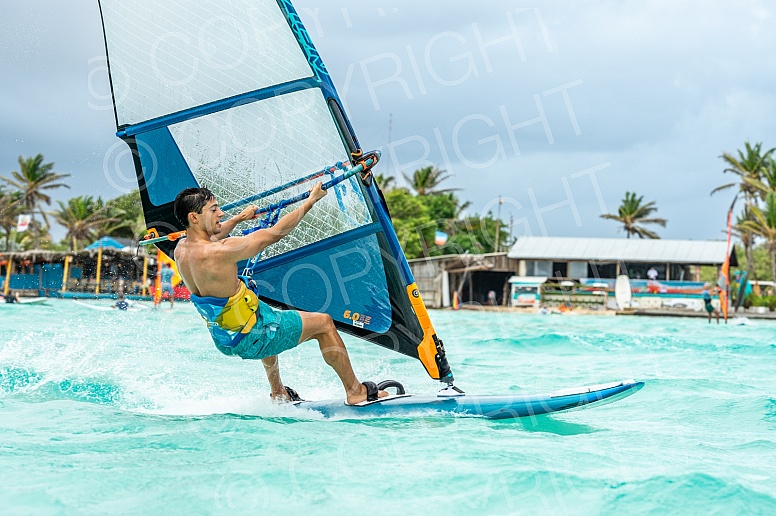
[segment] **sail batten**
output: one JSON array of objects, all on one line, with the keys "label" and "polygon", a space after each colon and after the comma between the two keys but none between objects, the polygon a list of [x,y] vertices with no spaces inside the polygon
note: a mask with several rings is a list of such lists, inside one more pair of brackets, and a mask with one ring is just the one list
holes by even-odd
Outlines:
[{"label": "sail batten", "polygon": [[122,126],[117,132],[118,137],[130,136],[164,127],[196,118],[228,109],[233,106],[254,102],[277,96],[279,92],[290,93],[320,86],[315,78],[302,79],[254,91],[248,92],[229,98],[214,101],[208,104],[192,107],[188,109],[131,125]]}]

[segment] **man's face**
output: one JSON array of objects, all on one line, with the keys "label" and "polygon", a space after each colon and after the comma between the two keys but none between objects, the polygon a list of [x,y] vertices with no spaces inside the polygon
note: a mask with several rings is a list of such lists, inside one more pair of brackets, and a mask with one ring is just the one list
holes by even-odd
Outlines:
[{"label": "man's face", "polygon": [[214,199],[205,204],[200,214],[195,214],[196,218],[196,224],[206,231],[210,237],[219,233],[221,229],[221,217],[223,217],[224,213],[218,205],[217,201]]}]

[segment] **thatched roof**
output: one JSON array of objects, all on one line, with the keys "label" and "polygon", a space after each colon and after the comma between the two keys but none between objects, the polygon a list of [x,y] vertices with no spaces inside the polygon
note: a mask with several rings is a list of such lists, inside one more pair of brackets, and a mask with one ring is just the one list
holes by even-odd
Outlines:
[{"label": "thatched roof", "polygon": [[[36,249],[34,250],[7,252],[0,252],[0,261],[5,261],[11,258],[14,262],[23,261],[29,261],[35,263],[52,263],[63,262],[66,256],[70,256],[75,259],[79,258],[86,259],[96,259],[98,253],[98,249],[88,250],[82,250],[75,253],[71,251],[60,251]],[[137,255],[135,250],[129,251],[106,247],[102,249],[103,259],[110,258],[115,258],[127,260],[131,260]]]}]

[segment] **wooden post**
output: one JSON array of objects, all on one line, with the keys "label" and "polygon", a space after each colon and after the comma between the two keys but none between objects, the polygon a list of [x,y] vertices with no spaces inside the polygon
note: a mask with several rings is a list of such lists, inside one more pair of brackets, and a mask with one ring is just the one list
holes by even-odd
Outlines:
[{"label": "wooden post", "polygon": [[67,284],[69,277],[69,268],[70,262],[72,258],[71,256],[66,256],[64,260],[63,275],[61,292],[64,293],[67,289]]},{"label": "wooden post", "polygon": [[11,273],[13,268],[13,258],[9,256],[7,264],[6,275],[3,292],[4,295],[8,295],[10,286]]},{"label": "wooden post", "polygon": [[96,281],[95,294],[99,294],[100,290],[101,273],[102,257],[102,252],[103,250],[101,245],[98,249],[97,269],[96,272]]},{"label": "wooden post", "polygon": [[671,265],[672,264],[668,263],[666,265],[666,281],[667,281],[671,280],[670,269]]},{"label": "wooden post", "polygon": [[157,250],[157,262],[156,260],[157,270],[155,280],[154,305],[160,304],[162,297],[161,286],[162,254],[161,250]]},{"label": "wooden post", "polygon": [[143,272],[142,281],[142,285],[141,294],[144,296],[148,295],[147,294],[147,283],[148,263],[148,259],[147,254],[144,258]]}]

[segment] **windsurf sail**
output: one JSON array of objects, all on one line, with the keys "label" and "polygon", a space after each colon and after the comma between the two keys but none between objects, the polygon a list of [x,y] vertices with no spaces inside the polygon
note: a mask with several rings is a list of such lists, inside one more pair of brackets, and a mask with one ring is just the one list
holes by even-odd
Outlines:
[{"label": "windsurf sail", "polygon": [[726,254],[718,278],[718,286],[720,290],[719,297],[720,305],[725,322],[727,323],[730,303],[729,304],[730,294],[730,266],[732,223],[733,212],[737,199],[737,195],[733,201],[728,211],[727,218],[727,237]]},{"label": "windsurf sail", "polygon": [[[99,0],[118,135],[132,152],[147,227],[161,237],[184,230],[173,215],[173,200],[186,187],[208,187],[231,215],[253,202],[265,210],[264,223],[271,226],[274,217],[313,186],[311,181],[324,180],[332,190],[304,219],[295,231],[245,265],[262,289],[262,299],[276,306],[330,314],[339,329],[419,360],[432,378],[453,383],[442,342],[438,339],[390,221],[383,197],[368,172],[379,156],[363,152],[325,66],[291,3],[286,0],[236,0],[205,2],[137,0],[133,2]],[[155,244],[168,255],[174,256],[175,240],[167,238]],[[234,233],[250,232],[254,227],[243,223]]]}]

